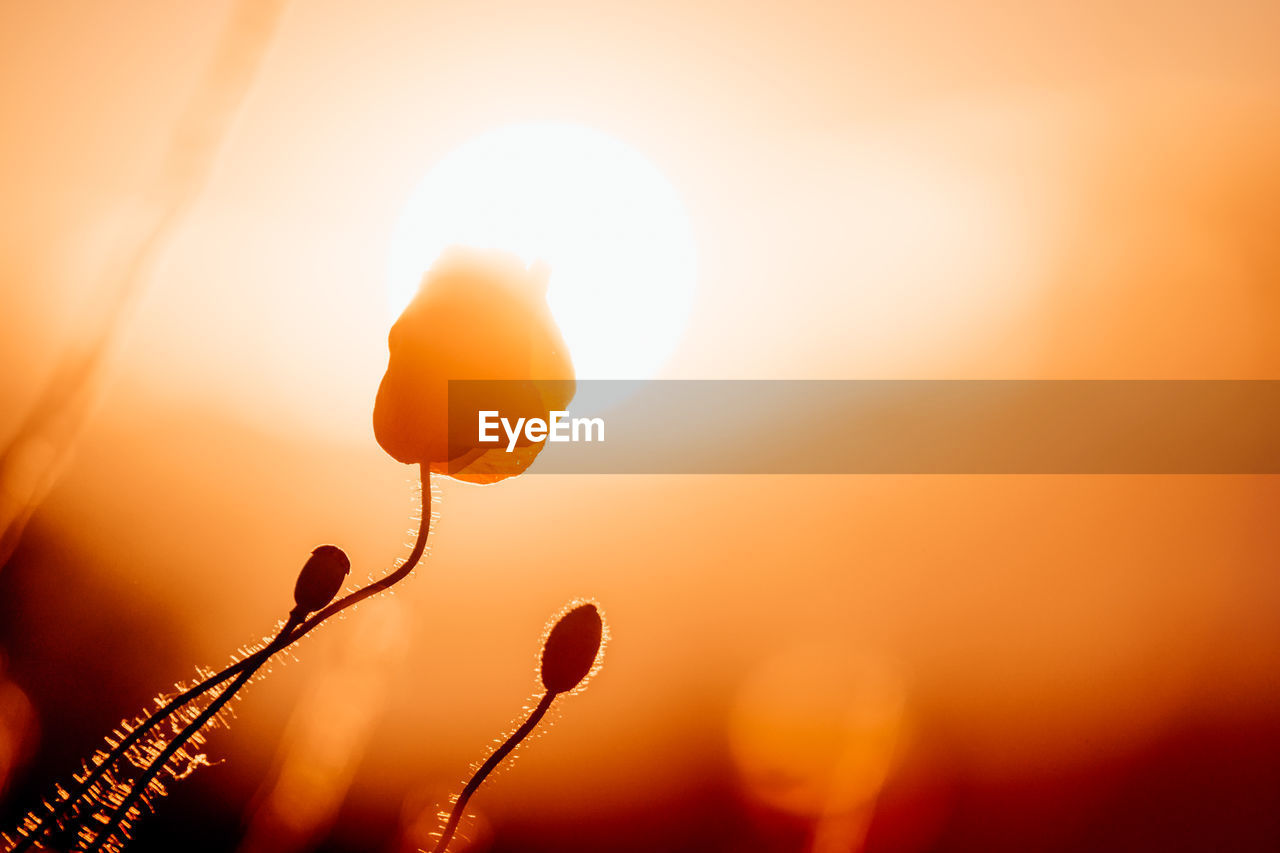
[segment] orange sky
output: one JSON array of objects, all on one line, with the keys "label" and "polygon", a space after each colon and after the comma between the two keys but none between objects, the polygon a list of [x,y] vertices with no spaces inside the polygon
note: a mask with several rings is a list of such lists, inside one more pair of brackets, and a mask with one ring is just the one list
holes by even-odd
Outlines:
[{"label": "orange sky", "polygon": [[[296,2],[288,10],[205,195],[163,257],[76,459],[37,520],[118,611],[114,619],[164,645],[141,679],[157,688],[269,629],[309,548],[325,540],[344,545],[362,577],[402,555],[413,473],[380,453],[369,426],[373,394],[386,363],[385,265],[391,230],[413,186],[438,157],[478,133],[509,122],[548,118],[595,126],[643,152],[683,195],[699,246],[699,291],[687,333],[664,375],[699,378],[1280,378],[1280,259],[1273,240],[1280,220],[1279,12],[1257,3],[1201,4],[807,4],[413,3]],[[447,482],[426,570],[403,586],[380,685],[351,789],[359,802],[401,801],[408,791],[447,789],[535,689],[531,664],[544,620],[577,595],[599,599],[615,634],[602,675],[480,804],[500,815],[573,808],[585,782],[597,809],[669,797],[730,754],[730,718],[758,666],[795,646],[884,660],[904,686],[905,768],[959,764],[990,776],[1132,752],[1190,716],[1274,715],[1280,692],[1264,680],[1280,654],[1275,515],[1280,488],[1268,477],[527,477],[488,489]],[[15,429],[65,343],[100,309],[94,281],[210,52],[228,7],[134,0],[125,12],[102,3],[6,4],[0,19],[0,436]],[[301,659],[254,689],[218,750],[231,759],[222,784],[242,795],[254,790],[299,692],[340,667],[344,647],[388,602],[374,601],[302,648]]]}]

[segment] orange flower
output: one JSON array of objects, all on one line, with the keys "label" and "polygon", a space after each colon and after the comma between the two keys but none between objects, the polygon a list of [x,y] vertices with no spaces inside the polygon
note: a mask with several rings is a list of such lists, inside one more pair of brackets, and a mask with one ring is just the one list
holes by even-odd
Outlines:
[{"label": "orange flower", "polygon": [[[523,443],[510,453],[505,446],[478,443],[478,411],[497,410],[505,417],[548,418],[550,411],[565,410],[575,391],[574,374],[567,348],[545,300],[549,274],[543,266],[528,271],[518,257],[500,251],[454,248],[446,251],[427,273],[416,296],[391,329],[389,337],[390,360],[376,397],[373,418],[375,436],[385,451],[402,463],[428,465],[431,471],[469,482],[492,483],[523,472],[542,449],[543,443]],[[468,385],[463,395],[457,385],[451,402],[449,380],[504,380],[485,385]]]}]

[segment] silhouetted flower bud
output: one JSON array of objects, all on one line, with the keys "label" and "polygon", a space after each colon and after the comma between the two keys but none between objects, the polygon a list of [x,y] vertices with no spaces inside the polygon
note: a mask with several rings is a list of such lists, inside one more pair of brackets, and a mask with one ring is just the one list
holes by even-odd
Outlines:
[{"label": "silhouetted flower bud", "polygon": [[321,545],[314,550],[299,574],[294,591],[296,606],[294,614],[302,615],[319,610],[329,604],[341,589],[350,570],[350,561],[343,550],[333,545]]},{"label": "silhouetted flower bud", "polygon": [[551,693],[563,693],[574,689],[589,675],[595,665],[602,644],[604,629],[602,617],[594,604],[586,603],[575,607],[559,619],[549,633],[543,647],[541,662],[541,678],[544,686]]},{"label": "silhouetted flower bud", "polygon": [[[542,449],[543,444],[523,442],[510,453],[504,443],[478,443],[477,417],[480,410],[497,410],[506,418],[548,418],[550,411],[565,410],[575,390],[574,375],[567,348],[545,300],[549,273],[543,266],[528,270],[516,255],[497,251],[455,248],[446,251],[427,273],[417,294],[391,329],[389,339],[390,360],[377,394],[373,416],[374,433],[382,448],[401,463],[429,465],[431,471],[471,482],[491,483],[523,472]],[[472,391],[465,400],[455,397],[450,411],[449,380],[504,380]]]}]

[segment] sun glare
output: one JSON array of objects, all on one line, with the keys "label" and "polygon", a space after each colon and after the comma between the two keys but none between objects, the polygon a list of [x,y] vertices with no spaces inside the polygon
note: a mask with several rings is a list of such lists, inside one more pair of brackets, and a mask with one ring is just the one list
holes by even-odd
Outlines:
[{"label": "sun glare", "polygon": [[503,127],[469,141],[440,160],[414,190],[395,232],[390,261],[390,303],[396,315],[414,295],[424,272],[447,245],[460,244],[513,251],[530,264],[541,259],[551,266],[549,304],[567,340],[578,377],[590,379],[635,379],[652,377],[673,352],[689,316],[695,281],[695,251],[689,219],[673,187],[653,165],[633,149],[599,131],[568,124],[534,123]]}]

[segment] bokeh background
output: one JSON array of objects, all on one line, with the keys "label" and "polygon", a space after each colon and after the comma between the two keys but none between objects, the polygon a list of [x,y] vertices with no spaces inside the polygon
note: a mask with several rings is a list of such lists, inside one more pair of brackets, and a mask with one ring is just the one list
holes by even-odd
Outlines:
[{"label": "bokeh background", "polygon": [[[413,504],[412,471],[384,456],[373,440],[369,413],[385,359],[389,236],[416,181],[444,153],[490,128],[533,119],[587,124],[644,153],[683,197],[697,241],[696,307],[664,378],[1280,378],[1280,10],[1262,3],[646,3],[439,3],[296,0],[285,7],[206,187],[160,255],[112,355],[108,379],[71,459],[0,574],[0,809],[7,827],[158,691],[269,631],[287,607],[296,570],[315,543],[341,543],[363,577],[402,557]],[[397,592],[326,628],[245,695],[236,723],[209,744],[215,764],[182,783],[142,827],[133,850],[409,851],[427,843],[436,808],[534,695],[537,639],[547,618],[577,595],[599,599],[613,629],[603,672],[474,802],[473,848],[497,851],[994,851],[1277,850],[1280,836],[1280,486],[1273,477],[627,477],[530,475],[487,489],[444,481],[427,567]],[[15,434],[64,355],[111,313],[101,281],[234,9],[229,3],[53,2],[0,5],[0,439]]]}]

